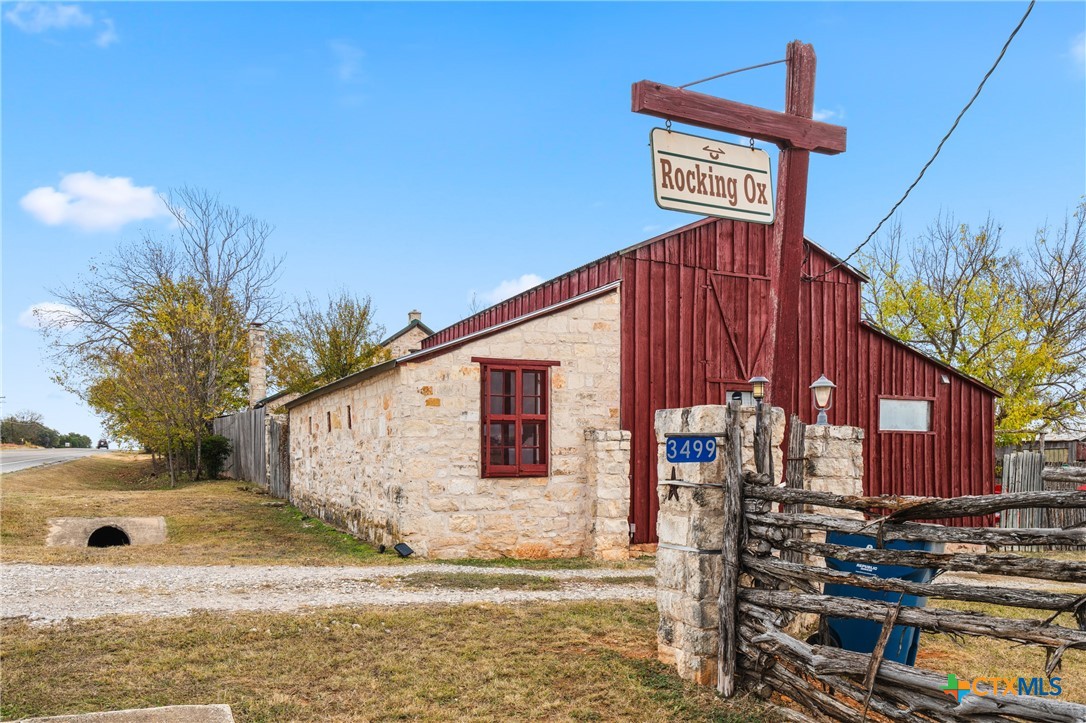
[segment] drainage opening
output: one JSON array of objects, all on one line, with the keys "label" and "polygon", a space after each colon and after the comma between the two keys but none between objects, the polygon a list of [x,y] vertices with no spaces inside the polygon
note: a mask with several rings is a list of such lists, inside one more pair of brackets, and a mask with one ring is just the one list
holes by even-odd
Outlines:
[{"label": "drainage opening", "polygon": [[87,547],[99,547],[122,546],[130,544],[130,540],[127,534],[122,530],[114,526],[104,526],[94,531],[90,536],[87,543]]}]

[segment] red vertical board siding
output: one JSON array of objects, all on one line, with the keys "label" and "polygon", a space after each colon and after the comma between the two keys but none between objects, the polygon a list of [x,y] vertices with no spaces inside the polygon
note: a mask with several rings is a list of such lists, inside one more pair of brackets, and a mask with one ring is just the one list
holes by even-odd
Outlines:
[{"label": "red vertical board siding", "polygon": [[439,331],[423,340],[421,347],[427,349],[512,320],[621,279],[621,258],[615,254],[558,277]]},{"label": "red vertical board siding", "polygon": [[[654,422],[657,409],[725,403],[726,379],[738,379],[739,370],[724,326],[731,325],[737,346],[750,350],[762,324],[770,323],[774,290],[763,279],[772,275],[772,227],[721,220],[706,220],[577,269],[434,334],[422,342],[425,349],[514,319],[621,279],[621,426],[632,433],[630,522],[635,525],[634,542],[655,542],[657,464]],[[808,244],[804,271],[810,277],[800,290],[800,331],[794,388],[774,390],[768,355],[746,373],[769,376],[771,401],[811,424],[816,415],[808,386],[822,373],[837,384],[830,422],[865,429],[864,486],[866,494],[916,494],[938,496],[991,493],[994,459],[994,399],[991,392],[945,369],[861,322],[861,280],[822,251]],[[881,396],[933,398],[932,434],[887,433],[878,431],[878,401]],[[990,519],[976,518],[951,523],[987,524]],[[721,296],[722,309],[714,295],[714,286]]]}]

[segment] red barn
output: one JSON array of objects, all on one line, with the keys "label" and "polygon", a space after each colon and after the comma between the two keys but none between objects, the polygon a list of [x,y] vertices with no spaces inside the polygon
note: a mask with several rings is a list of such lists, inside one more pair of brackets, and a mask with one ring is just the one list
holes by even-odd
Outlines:
[{"label": "red barn", "polygon": [[[421,342],[424,350],[510,322],[614,282],[621,282],[621,427],[632,432],[630,520],[634,543],[654,543],[657,507],[654,414],[657,409],[724,403],[734,391],[750,392],[749,378],[760,375],[770,378],[769,401],[813,424],[816,414],[807,386],[823,373],[837,385],[829,423],[865,428],[865,491],[870,494],[898,493],[948,497],[992,492],[994,457],[994,402],[999,392],[919,352],[861,320],[861,286],[866,277],[809,241],[805,243],[804,278],[800,292],[798,359],[773,360],[775,305],[778,295],[771,226],[707,218],[605,257],[546,282],[438,332]],[[794,387],[783,390],[772,386],[775,364],[794,364]]]}]

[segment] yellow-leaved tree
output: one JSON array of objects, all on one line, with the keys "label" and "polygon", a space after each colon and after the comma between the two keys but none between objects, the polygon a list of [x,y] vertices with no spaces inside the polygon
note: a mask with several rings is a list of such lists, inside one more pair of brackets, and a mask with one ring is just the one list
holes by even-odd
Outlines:
[{"label": "yellow-leaved tree", "polygon": [[268,354],[269,380],[285,391],[303,393],[392,358],[389,350],[379,344],[385,328],[375,322],[371,299],[367,296],[360,297],[344,289],[329,296],[326,305],[319,304],[312,296],[296,301],[286,322],[271,333]]},{"label": "yellow-leaved tree", "polygon": [[1016,249],[1007,248],[998,225],[990,218],[977,228],[941,216],[919,237],[909,242],[898,225],[876,240],[861,265],[872,279],[865,289],[865,313],[870,321],[918,349],[1000,390],[1004,396],[997,404],[996,426],[1005,442],[1013,440],[1016,429],[1077,428],[1086,416],[1086,236],[1083,232],[1086,204],[1080,202],[1074,214],[1060,227],[1039,229],[1032,243]]},{"label": "yellow-leaved tree", "polygon": [[224,204],[207,191],[185,188],[163,199],[176,224],[168,237],[149,233],[135,243],[120,246],[113,255],[95,264],[76,282],[53,293],[67,310],[43,320],[42,328],[52,347],[57,382],[81,396],[102,415],[113,437],[131,440],[166,457],[174,477],[178,458],[191,465],[190,474],[199,479],[203,468],[202,446],[211,418],[244,406],[247,380],[245,349],[248,321],[271,321],[280,309],[273,287],[280,262],[264,252],[271,226]]}]

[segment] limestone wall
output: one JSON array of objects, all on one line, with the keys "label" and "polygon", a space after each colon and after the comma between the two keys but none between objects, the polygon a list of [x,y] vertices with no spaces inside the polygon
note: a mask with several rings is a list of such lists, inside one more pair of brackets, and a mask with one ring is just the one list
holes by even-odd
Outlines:
[{"label": "limestone wall", "polygon": [[[705,405],[690,408],[661,410],[656,413],[655,426],[659,448],[659,511],[657,521],[658,546],[656,562],[657,602],[660,618],[658,629],[658,656],[663,663],[676,666],[681,677],[705,685],[715,685],[719,621],[718,608],[721,568],[720,550],[724,535],[723,490],[719,485],[724,477],[724,454],[718,454],[715,463],[668,464],[664,448],[667,433],[710,434],[723,432],[727,426],[727,406]],[[744,407],[740,412],[743,425],[742,456],[744,469],[754,470],[753,438],[756,420],[756,408]],[[778,407],[768,410],[773,437],[773,468],[778,476],[783,468],[784,411]],[[667,486],[668,479],[676,479],[693,486]]]},{"label": "limestone wall", "polygon": [[[805,451],[805,489],[841,495],[863,495],[863,449],[864,429],[856,427],[807,425],[805,429],[804,439]],[[807,505],[804,511],[863,520],[863,512]]]},{"label": "limestone wall", "polygon": [[629,555],[630,459],[631,432],[623,430],[585,430],[585,438],[588,442],[587,477],[587,491],[590,507],[588,514],[590,526],[590,554],[597,559],[614,560],[627,559]]},{"label": "limestone wall", "polygon": [[[659,542],[656,561],[657,601],[660,617],[658,632],[658,657],[664,663],[676,666],[681,677],[705,685],[716,685],[716,675],[719,616],[718,607],[721,573],[720,549],[723,545],[723,489],[716,486],[723,478],[723,461],[720,455],[714,464],[668,464],[664,449],[667,433],[708,434],[726,429],[726,406],[706,406],[657,411],[656,429],[659,446],[659,513],[657,523]],[[849,427],[807,426],[805,434],[805,488],[841,494],[862,494],[863,429]],[[784,412],[774,407],[771,418],[774,472],[780,478],[783,465]],[[753,469],[754,408],[743,408],[743,469]],[[668,486],[667,480],[676,479],[690,484]],[[847,516],[847,510],[830,513]]]},{"label": "limestone wall", "polygon": [[388,346],[392,358],[399,358],[413,351],[421,348],[421,343],[428,336],[420,327],[416,326],[401,336],[391,341]]},{"label": "limestone wall", "polygon": [[[599,495],[589,482],[589,460],[596,453],[584,430],[619,430],[620,296],[614,291],[417,362],[400,364],[386,373],[294,407],[290,412],[292,461],[291,500],[302,509],[377,544],[405,541],[421,555],[430,557],[577,556],[596,549],[594,513]],[[480,366],[472,357],[559,361],[550,371],[550,476],[537,478],[482,478],[480,471]],[[614,523],[599,526],[613,536]],[[618,505],[603,505],[608,514]]]}]

